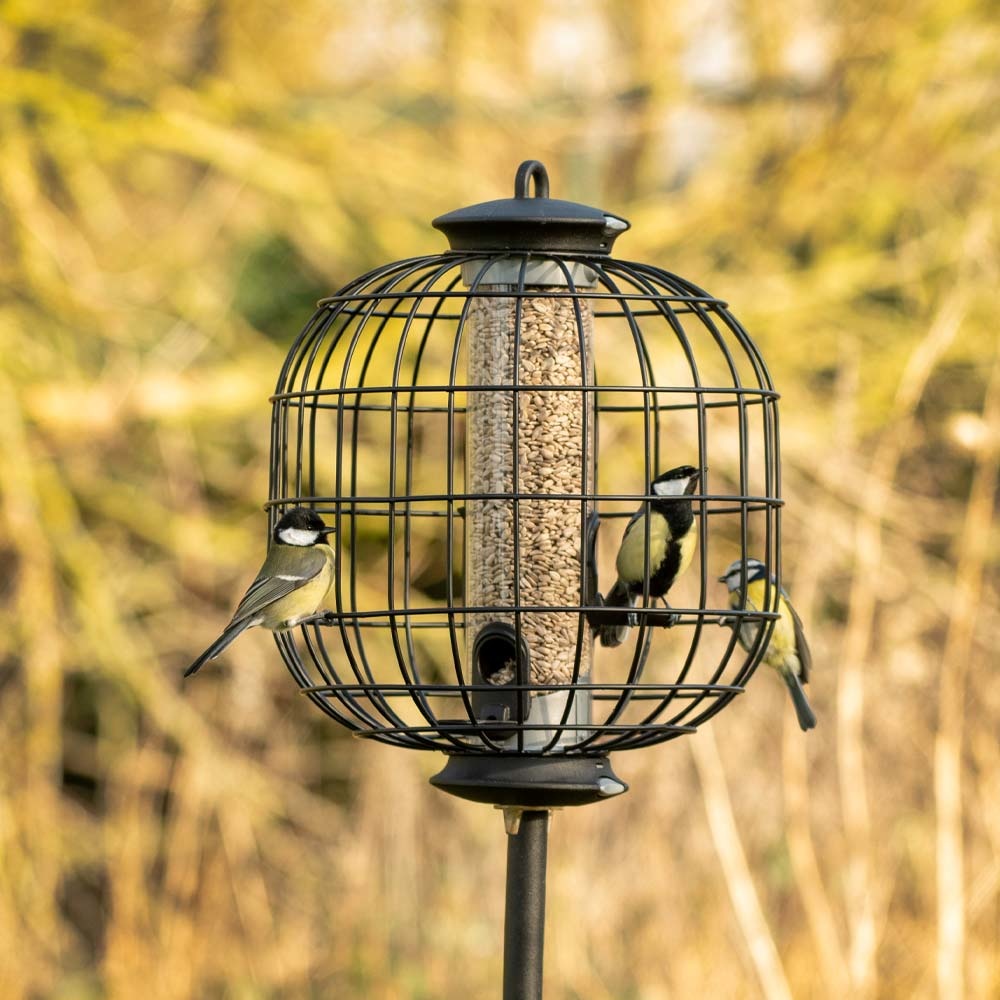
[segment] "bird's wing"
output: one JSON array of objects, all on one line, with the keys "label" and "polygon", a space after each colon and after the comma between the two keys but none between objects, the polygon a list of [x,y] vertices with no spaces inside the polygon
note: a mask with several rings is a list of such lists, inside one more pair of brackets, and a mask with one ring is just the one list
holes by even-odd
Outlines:
[{"label": "bird's wing", "polygon": [[248,589],[234,613],[230,625],[255,617],[276,601],[286,596],[317,576],[323,569],[326,563],[326,554],[318,547],[312,548],[273,546],[258,576]]},{"label": "bird's wing", "polygon": [[[614,612],[600,611],[598,618],[599,622],[598,637],[602,646],[612,648],[622,645],[629,632],[629,628],[636,624],[635,616],[628,612]],[[604,607],[619,608],[629,608],[635,606],[635,598],[630,594],[628,584],[622,580],[620,571],[615,583],[603,599]],[[622,549],[626,548],[627,542],[635,525],[641,521],[645,512],[645,507],[641,506],[631,517],[625,527],[616,560],[616,569],[619,568],[619,562],[622,558]]]},{"label": "bird's wing", "polygon": [[[757,637],[760,626],[757,622],[748,622],[744,619],[738,619],[734,617],[732,620],[741,645],[746,650],[751,649]],[[729,599],[730,608],[734,610],[743,610],[756,613],[759,609],[748,593],[744,601],[743,593],[737,589],[730,592]]]},{"label": "bird's wing", "polygon": [[812,664],[811,652],[805,637],[802,621],[786,596],[784,602],[792,619],[796,649],[800,665],[800,678],[803,683],[808,682]]},{"label": "bird's wing", "polygon": [[660,524],[666,531],[665,544],[670,542],[669,524],[663,519],[657,519],[656,525],[650,523],[649,551],[647,556],[646,538],[647,510],[645,505],[632,515],[625,528],[616,559],[616,566],[620,582],[632,591],[650,572],[654,572],[659,561],[655,553],[659,541],[655,535]]},{"label": "bird's wing", "polygon": [[636,523],[641,520],[646,512],[645,506],[642,506],[634,512],[627,523],[623,535],[623,540],[630,532]]}]

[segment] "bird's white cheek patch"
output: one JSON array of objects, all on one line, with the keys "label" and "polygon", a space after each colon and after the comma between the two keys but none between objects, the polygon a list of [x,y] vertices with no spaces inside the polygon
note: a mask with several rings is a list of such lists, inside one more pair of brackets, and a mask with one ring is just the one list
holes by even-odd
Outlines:
[{"label": "bird's white cheek patch", "polygon": [[659,496],[682,496],[690,480],[689,478],[681,478],[683,479],[670,480],[653,484],[653,492]]},{"label": "bird's white cheek patch", "polygon": [[311,546],[316,542],[319,536],[315,531],[293,528],[284,528],[279,533],[279,538],[286,544],[300,546]]}]

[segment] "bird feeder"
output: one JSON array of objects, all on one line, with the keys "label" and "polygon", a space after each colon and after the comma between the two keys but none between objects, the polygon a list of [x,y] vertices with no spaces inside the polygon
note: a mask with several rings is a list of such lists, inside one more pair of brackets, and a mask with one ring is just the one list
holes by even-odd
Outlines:
[{"label": "bird feeder", "polygon": [[[514,197],[461,209],[434,220],[451,249],[379,267],[322,301],[289,352],[273,395],[270,525],[290,506],[308,504],[335,526],[337,565],[328,620],[276,636],[282,656],[301,689],[323,712],[361,737],[447,755],[444,768],[430,781],[445,792],[506,808],[509,838],[504,996],[540,997],[547,811],[612,798],[628,788],[612,769],[609,753],[651,746],[692,732],[742,692],[768,642],[775,613],[729,610],[714,578],[733,558],[759,557],[780,577],[778,399],[761,355],[725,303],[672,272],[611,257],[613,243],[630,225],[612,213],[550,197],[545,167],[529,160],[516,173]],[[608,614],[600,595],[615,581],[614,555],[628,517],[654,499],[649,484],[660,472],[687,463],[701,471],[693,508],[699,545],[691,569],[670,593],[670,609],[643,593],[630,613],[631,633],[618,650],[595,649],[594,634]],[[734,614],[761,626],[749,652],[739,647],[734,631],[715,627]]]}]

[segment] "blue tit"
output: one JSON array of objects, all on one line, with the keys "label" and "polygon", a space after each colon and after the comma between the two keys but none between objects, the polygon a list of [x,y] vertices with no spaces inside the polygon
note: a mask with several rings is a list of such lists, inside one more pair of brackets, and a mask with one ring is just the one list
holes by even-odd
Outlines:
[{"label": "blue tit", "polygon": [[[784,589],[775,587],[774,577],[771,577],[771,607],[781,615],[775,622],[763,661],[778,672],[788,687],[800,727],[804,731],[816,727],[816,718],[803,691],[803,684],[807,683],[812,663],[810,650],[806,641],[801,621]],[[729,605],[734,610],[758,611],[764,609],[768,575],[766,567],[760,560],[749,558],[746,562],[747,593],[745,601],[742,592],[742,560],[735,560],[719,580],[727,585],[730,594]],[[756,640],[761,623],[744,621],[741,625],[736,618],[727,618],[721,622],[735,628],[740,644],[746,650],[750,650]]]},{"label": "blue tit", "polygon": [[[694,518],[690,496],[695,490],[700,478],[700,471],[686,464],[661,474],[650,483],[649,494],[656,498],[645,502],[627,524],[616,560],[617,580],[602,602],[606,608],[632,608],[643,595],[648,573],[648,593],[651,600],[664,599],[673,584],[689,567],[696,547],[697,533],[693,530]],[[627,612],[614,614],[601,611],[595,616],[601,646],[616,647],[625,640],[630,626],[636,624],[636,615]],[[647,553],[646,540],[647,522],[649,540]]]},{"label": "blue tit", "polygon": [[301,506],[287,511],[275,525],[270,548],[258,575],[245,594],[225,630],[185,671],[184,677],[192,675],[207,661],[216,657],[246,629],[260,625],[270,630],[287,630],[314,617],[325,600],[334,578],[335,555],[332,548],[322,540],[337,529],[327,526],[315,511]]}]

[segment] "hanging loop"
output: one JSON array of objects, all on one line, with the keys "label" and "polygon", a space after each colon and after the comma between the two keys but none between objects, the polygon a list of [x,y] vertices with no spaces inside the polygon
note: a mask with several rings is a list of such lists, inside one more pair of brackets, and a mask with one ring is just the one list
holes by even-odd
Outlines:
[{"label": "hanging loop", "polygon": [[520,165],[517,171],[515,179],[515,198],[524,199],[528,197],[528,188],[530,180],[534,180],[535,198],[549,198],[549,180],[546,168],[539,160],[526,160]]},{"label": "hanging loop", "polygon": [[526,160],[517,168],[515,179],[515,196],[461,208],[435,218],[432,224],[446,234],[452,251],[512,251],[558,253],[564,252],[609,255],[615,238],[629,228],[626,221],[594,207],[551,198],[548,171],[539,160]]}]

